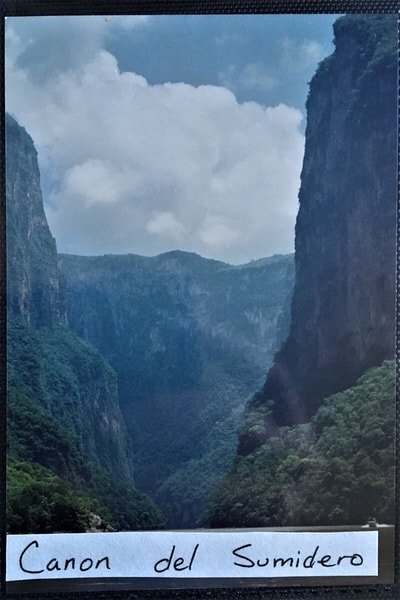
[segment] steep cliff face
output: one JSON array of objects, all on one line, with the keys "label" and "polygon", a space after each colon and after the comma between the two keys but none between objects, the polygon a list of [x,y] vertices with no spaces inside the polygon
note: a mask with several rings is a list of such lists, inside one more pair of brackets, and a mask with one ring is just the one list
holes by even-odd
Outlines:
[{"label": "steep cliff face", "polygon": [[17,402],[13,393],[17,390],[29,395],[57,421],[71,432],[78,442],[80,450],[96,465],[107,469],[128,481],[132,481],[133,471],[132,459],[128,444],[126,427],[118,404],[117,381],[115,372],[97,351],[65,327],[57,326],[35,329],[28,326],[19,318],[12,318],[8,324],[8,372],[10,404]]},{"label": "steep cliff face", "polygon": [[[203,336],[211,343],[221,346],[225,352],[236,352],[241,349],[241,361],[257,365],[263,369],[278,348],[288,329],[288,314],[293,278],[293,257],[280,255],[239,266],[233,266],[186,252],[174,251],[154,257],[145,257],[134,255],[89,257],[60,255],[59,264],[67,283],[68,311],[71,327],[82,337],[97,347],[118,368],[123,360],[125,368],[135,368],[139,373],[145,368],[170,375],[171,353],[178,353],[183,361],[182,342],[187,345],[186,352],[197,352],[196,337]],[[200,361],[191,360],[187,355],[188,370],[194,378]],[[159,386],[159,381],[152,380],[149,384]],[[136,378],[130,378],[129,385],[134,385]]]},{"label": "steep cliff face", "polygon": [[129,430],[135,457],[135,481],[139,488],[151,493],[167,515],[171,527],[194,526],[201,522],[206,498],[229,467],[236,447],[236,430],[242,418],[245,402],[261,384],[274,355],[287,334],[294,271],[292,256],[278,256],[235,267],[186,252],[172,252],[152,258],[132,255],[94,257],[60,256],[60,266],[66,279],[69,321],[75,332],[99,349],[117,372],[121,407]]},{"label": "steep cliff face", "polygon": [[40,178],[36,152],[31,137],[7,114],[6,123],[6,150],[8,282],[8,335],[9,389],[24,389],[75,435],[82,449],[94,462],[127,478],[132,478],[132,467],[125,426],[118,402],[116,374],[95,349],[82,341],[67,328],[65,283],[57,263],[56,243],[50,232],[44,211],[40,186]]},{"label": "steep cliff face", "polygon": [[8,312],[21,317],[31,326],[47,326],[55,323],[66,324],[65,288],[62,277],[58,269],[56,243],[50,232],[44,211],[40,183],[40,177],[37,159],[37,153],[31,138],[23,128],[10,116],[6,114],[6,178],[7,212]]},{"label": "steep cliff face", "polygon": [[248,420],[257,413],[259,420],[257,431],[247,428],[240,440],[240,453],[247,454],[262,443],[280,425],[304,422],[315,412],[324,397],[350,387],[365,370],[394,356],[395,285],[395,246],[397,133],[396,129],[397,89],[396,18],[391,16],[368,16],[344,16],[334,24],[336,49],[332,56],[322,62],[311,83],[307,107],[306,147],[301,180],[300,207],[296,225],[295,280],[290,334],[276,358],[262,390],[248,407]]}]

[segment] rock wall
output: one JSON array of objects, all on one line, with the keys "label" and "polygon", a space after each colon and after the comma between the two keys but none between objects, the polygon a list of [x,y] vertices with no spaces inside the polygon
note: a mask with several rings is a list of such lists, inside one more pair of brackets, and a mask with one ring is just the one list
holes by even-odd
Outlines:
[{"label": "rock wall", "polygon": [[57,254],[56,243],[50,232],[44,211],[40,183],[40,176],[37,158],[37,153],[31,138],[27,133],[10,115],[6,115],[6,179],[7,213],[8,312],[20,317],[33,326],[51,325],[55,323],[66,324],[65,286],[57,265]]},{"label": "rock wall", "polygon": [[[395,247],[397,147],[397,24],[395,16],[358,15],[339,18],[334,26],[336,48],[333,55],[322,62],[311,83],[307,106],[306,143],[299,198],[300,206],[296,224],[295,263],[296,269],[290,333],[286,342],[278,353],[262,390],[248,406],[248,416],[257,411],[264,423],[259,424],[257,435],[245,434],[241,436],[239,452],[246,455],[264,442],[277,426],[307,421],[319,406],[323,398],[352,386],[364,371],[395,355]],[[272,415],[263,409],[272,402]]]},{"label": "rock wall", "polygon": [[6,170],[7,229],[8,347],[10,394],[23,388],[77,438],[81,450],[95,462],[128,479],[132,479],[132,464],[125,426],[118,402],[116,374],[94,348],[85,343],[68,329],[66,310],[66,289],[63,275],[59,269],[56,243],[51,234],[44,211],[36,149],[30,136],[11,116],[6,115]]}]

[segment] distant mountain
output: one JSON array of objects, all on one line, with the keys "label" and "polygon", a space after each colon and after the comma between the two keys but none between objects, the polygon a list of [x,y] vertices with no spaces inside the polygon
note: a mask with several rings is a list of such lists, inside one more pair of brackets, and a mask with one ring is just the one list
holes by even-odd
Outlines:
[{"label": "distant mountain", "polygon": [[261,384],[274,355],[287,335],[289,324],[289,312],[294,273],[292,256],[277,256],[240,266],[233,266],[186,252],[175,251],[151,258],[133,255],[90,257],[60,255],[59,264],[66,281],[68,320],[75,333],[97,348],[117,372],[120,402],[134,451],[135,481],[139,488],[151,494],[163,509],[171,526],[194,526],[202,522],[206,499],[231,464],[236,445],[236,429],[242,418],[245,402]]},{"label": "distant mountain", "polygon": [[[132,488],[132,458],[125,425],[118,402],[116,374],[98,351],[76,336],[67,326],[65,286],[63,277],[58,267],[56,245],[49,230],[43,207],[36,150],[28,134],[12,117],[6,117],[7,187],[8,313],[8,388],[9,500],[8,525],[11,531],[25,533],[67,528],[80,531],[88,526],[90,514],[97,510],[111,526],[143,528],[162,526],[161,516],[151,501]],[[49,496],[44,496],[47,485]],[[30,497],[30,506],[24,505]]]}]

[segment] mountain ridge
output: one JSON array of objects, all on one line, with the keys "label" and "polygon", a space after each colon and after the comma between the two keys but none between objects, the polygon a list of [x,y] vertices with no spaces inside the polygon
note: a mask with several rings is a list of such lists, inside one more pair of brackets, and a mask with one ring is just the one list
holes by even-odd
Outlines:
[{"label": "mountain ridge", "polygon": [[123,253],[111,253],[92,255],[58,252],[58,260],[61,261],[69,259],[87,261],[106,260],[124,260],[128,261],[143,260],[143,262],[158,262],[171,259],[188,261],[193,258],[193,261],[204,262],[210,265],[226,269],[234,269],[259,268],[269,265],[289,257],[294,257],[294,253],[289,253],[285,254],[279,253],[264,257],[253,259],[245,263],[234,264],[217,259],[204,256],[198,253],[184,250],[175,249],[175,250],[168,251],[155,255],[144,255],[131,252]]}]

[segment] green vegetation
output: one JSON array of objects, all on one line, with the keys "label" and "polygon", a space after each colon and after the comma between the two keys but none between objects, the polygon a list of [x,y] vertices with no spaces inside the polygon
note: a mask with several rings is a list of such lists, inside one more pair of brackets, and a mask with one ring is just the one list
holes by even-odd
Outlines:
[{"label": "green vegetation", "polygon": [[200,527],[206,525],[207,515],[206,507],[208,499],[216,490],[224,474],[228,472],[233,462],[237,443],[237,429],[243,411],[239,410],[231,415],[216,421],[205,436],[203,443],[199,443],[196,454],[179,468],[173,471],[169,477],[160,485],[155,496],[157,503],[162,506],[168,523],[170,527]]},{"label": "green vegetation", "polygon": [[217,527],[257,527],[264,526],[362,524],[371,516],[382,522],[392,522],[394,517],[394,479],[395,373],[394,362],[386,361],[382,366],[369,370],[352,388],[327,398],[308,424],[280,428],[276,434],[254,452],[244,457],[237,457],[232,471],[224,480],[210,505],[210,523]]},{"label": "green vegetation", "polygon": [[[88,527],[93,514],[100,515],[103,527],[107,526],[121,530],[149,529],[162,528],[163,519],[159,511],[147,496],[138,492],[130,485],[117,480],[115,476],[91,463],[80,451],[77,441],[68,429],[63,427],[42,407],[14,388],[9,393],[8,424],[9,472],[8,483],[8,524],[10,532],[19,533],[25,525],[28,532],[55,530],[80,531]],[[61,493],[73,516],[69,524],[63,519],[55,525],[60,504],[58,499]],[[25,510],[28,500],[31,504],[31,511]]]},{"label": "green vegetation", "polygon": [[91,515],[101,512],[95,501],[78,494],[68,485],[52,472],[36,464],[32,463],[9,460],[7,470],[7,489],[8,493],[7,514],[8,532],[13,533],[25,533],[78,532],[84,532],[90,525]]},{"label": "green vegetation", "polygon": [[66,328],[59,325],[35,329],[26,325],[21,318],[10,318],[8,325],[8,383],[12,402],[16,391],[29,398],[34,405],[47,410],[57,422],[70,431],[80,442],[80,446],[96,465],[109,469],[128,480],[132,472],[125,430],[118,403],[116,374],[97,351]]},{"label": "green vegetation", "polygon": [[[92,446],[83,441],[81,427],[87,427],[86,437],[96,434],[96,426],[91,419],[101,417],[100,413],[91,415],[88,421],[90,387],[98,386],[99,374],[106,364],[97,352],[66,329],[59,326],[37,330],[28,327],[19,319],[10,319],[8,330],[8,470],[8,528],[11,533],[63,531],[84,531],[90,527],[94,514],[100,517],[102,529],[109,528],[133,530],[162,528],[164,523],[160,511],[148,497],[136,491],[131,484],[119,480],[115,471],[106,470],[108,456],[99,452],[99,458],[89,453]],[[106,365],[110,378],[108,383],[115,384],[111,369]]]}]

